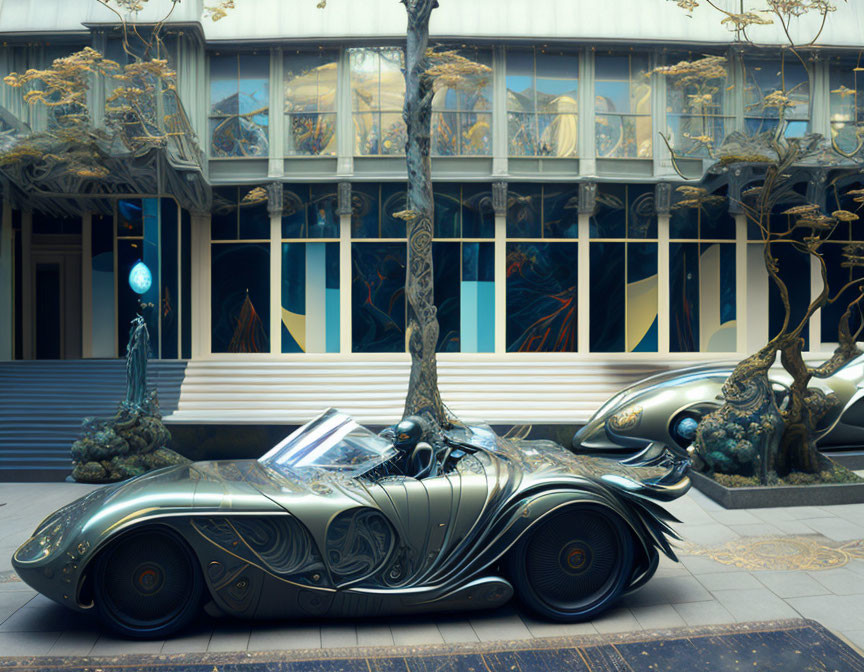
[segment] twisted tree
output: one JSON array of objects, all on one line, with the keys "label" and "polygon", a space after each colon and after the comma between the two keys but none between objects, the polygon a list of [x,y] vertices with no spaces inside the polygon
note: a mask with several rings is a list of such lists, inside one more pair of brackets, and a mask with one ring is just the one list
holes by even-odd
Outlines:
[{"label": "twisted tree", "polygon": [[[716,162],[710,172],[740,170],[745,165],[757,179],[734,200],[749,221],[760,233],[765,268],[785,310],[782,325],[763,347],[739,363],[723,386],[724,406],[701,419],[692,449],[697,467],[706,471],[756,477],[764,484],[794,472],[813,474],[834,470],[835,466],[817,450],[814,438],[818,425],[838,402],[835,396],[808,386],[813,379],[829,377],[862,352],[856,344],[864,326],[859,307],[864,297],[864,278],[853,279],[832,293],[828,280],[828,265],[823,246],[838,225],[859,220],[858,213],[843,209],[835,185],[845,176],[861,172],[860,142],[854,152],[843,152],[834,141],[828,146],[820,135],[811,134],[801,138],[787,137],[787,111],[796,104],[794,87],[787,87],[781,60],[780,89],[765,96],[761,107],[776,109],[777,123],[773,130],[751,135],[732,133],[716,148],[709,133],[689,134],[688,140],[703,147]],[[788,40],[786,50],[810,72],[802,48],[814,46],[834,5],[826,0],[766,0],[767,11],[734,13],[718,7],[712,0],[704,1],[723,15],[722,23],[734,30],[741,41],[755,47],[747,31],[753,25],[779,24]],[[714,97],[725,74],[724,57],[708,56],[657,69],[657,73],[670,79],[672,85],[688,87],[687,105],[697,114],[714,105]],[[828,212],[815,202],[783,209],[789,224],[779,228],[771,219],[793,194],[793,168],[806,161],[835,166],[835,176],[827,186],[835,195],[835,207]],[[793,298],[776,253],[777,244],[788,244],[801,254],[802,266],[809,272],[811,258],[819,265],[823,290],[810,300],[801,319],[793,319]],[[816,364],[804,362],[804,331],[817,311],[838,302],[846,306],[838,324],[838,347],[827,361]],[[819,16],[818,31],[807,45],[794,44],[789,32],[793,19],[809,14]],[[767,374],[779,355],[781,364],[793,379],[786,399],[778,399]],[[682,199],[676,207],[701,207],[710,196],[704,187],[679,186]],[[860,243],[851,243],[843,248],[843,267],[853,269],[864,266]],[[664,135],[675,168],[683,178],[678,155]],[[676,0],[678,5],[690,12],[700,5],[697,0]],[[864,204],[864,189],[846,192],[857,203]]]}]

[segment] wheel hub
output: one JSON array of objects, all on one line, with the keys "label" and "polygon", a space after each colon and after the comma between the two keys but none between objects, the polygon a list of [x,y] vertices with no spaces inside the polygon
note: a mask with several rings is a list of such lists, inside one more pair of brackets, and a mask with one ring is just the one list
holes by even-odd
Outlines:
[{"label": "wheel hub", "polygon": [[562,549],[560,559],[560,564],[565,571],[571,574],[578,574],[584,572],[590,567],[592,559],[592,555],[590,547],[579,539],[566,543]]},{"label": "wheel hub", "polygon": [[137,592],[143,595],[148,596],[158,593],[163,587],[165,574],[163,568],[156,563],[152,562],[145,562],[138,566],[133,574],[133,585]]}]

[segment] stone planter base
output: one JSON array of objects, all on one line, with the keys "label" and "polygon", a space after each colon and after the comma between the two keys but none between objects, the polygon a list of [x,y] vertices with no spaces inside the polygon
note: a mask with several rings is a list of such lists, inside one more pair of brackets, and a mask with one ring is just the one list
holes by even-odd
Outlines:
[{"label": "stone planter base", "polygon": [[786,507],[791,506],[816,506],[864,503],[864,482],[859,483],[794,486],[761,486],[728,488],[701,474],[690,471],[690,477],[694,488],[727,509]]}]

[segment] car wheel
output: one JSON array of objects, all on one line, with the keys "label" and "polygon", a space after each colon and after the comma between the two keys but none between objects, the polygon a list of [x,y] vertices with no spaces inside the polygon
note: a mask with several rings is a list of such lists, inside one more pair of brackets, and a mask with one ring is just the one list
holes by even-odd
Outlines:
[{"label": "car wheel", "polygon": [[117,633],[127,637],[144,638],[161,638],[179,631],[198,615],[204,590],[203,579],[195,556],[185,541],[172,529],[160,527],[148,527],[124,535],[105,549],[96,560],[93,586],[95,606],[104,624]]},{"label": "car wheel", "polygon": [[508,557],[508,572],[517,594],[524,605],[541,616],[558,621],[572,622],[588,620],[608,608],[622,593],[633,570],[633,541],[630,529],[620,516],[600,506],[586,505],[552,514],[519,542]]}]

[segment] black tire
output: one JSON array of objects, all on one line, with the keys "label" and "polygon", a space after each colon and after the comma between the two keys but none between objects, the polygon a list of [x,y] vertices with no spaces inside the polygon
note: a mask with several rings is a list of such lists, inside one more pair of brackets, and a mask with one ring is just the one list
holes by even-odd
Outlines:
[{"label": "black tire", "polygon": [[203,578],[195,555],[181,536],[168,527],[149,526],[125,534],[106,548],[96,559],[93,580],[94,602],[101,621],[115,633],[131,638],[154,639],[169,636],[184,628],[199,614],[204,588]]},{"label": "black tire", "polygon": [[612,605],[626,587],[633,568],[633,540],[631,530],[619,515],[599,505],[583,505],[554,513],[541,522],[516,545],[507,558],[507,570],[519,600],[529,609],[542,617],[561,622],[577,622],[591,619]]}]

